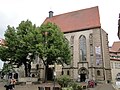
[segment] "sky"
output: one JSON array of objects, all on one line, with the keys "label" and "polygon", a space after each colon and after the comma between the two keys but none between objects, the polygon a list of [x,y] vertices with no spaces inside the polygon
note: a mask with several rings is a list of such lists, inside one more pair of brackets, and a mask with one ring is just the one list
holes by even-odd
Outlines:
[{"label": "sky", "polygon": [[[108,34],[109,47],[110,46],[112,46],[113,42],[118,41],[119,41],[117,34],[118,30],[118,19],[120,11],[120,0],[0,0],[0,38],[4,38],[4,34],[8,25],[12,26],[17,27],[20,22],[24,20],[26,21],[28,19],[38,26],[42,25],[41,24],[45,19],[45,18],[49,16],[48,12],[51,11],[53,11],[55,16],[56,15],[57,15],[65,13],[74,11],[88,8],[96,6],[100,7],[99,8],[100,20],[102,29],[104,29]],[[1,67],[3,63],[0,63],[0,65]]]}]

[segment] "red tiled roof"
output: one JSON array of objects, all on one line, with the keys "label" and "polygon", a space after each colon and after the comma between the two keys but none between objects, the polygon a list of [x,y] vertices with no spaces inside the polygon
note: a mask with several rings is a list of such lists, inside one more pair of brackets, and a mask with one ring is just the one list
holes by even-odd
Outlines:
[{"label": "red tiled roof", "polygon": [[54,23],[60,27],[62,32],[68,32],[80,30],[88,29],[92,28],[101,27],[99,13],[98,7],[97,6],[95,7],[89,8],[76,11],[70,12],[63,14],[57,15],[50,18],[48,16],[46,19],[44,22],[44,23],[49,22],[50,22]]},{"label": "red tiled roof", "polygon": [[111,51],[118,52],[120,52],[120,41],[115,41],[117,42],[114,42],[111,48]]},{"label": "red tiled roof", "polygon": [[109,52],[117,52],[113,50],[112,47],[109,47]]}]

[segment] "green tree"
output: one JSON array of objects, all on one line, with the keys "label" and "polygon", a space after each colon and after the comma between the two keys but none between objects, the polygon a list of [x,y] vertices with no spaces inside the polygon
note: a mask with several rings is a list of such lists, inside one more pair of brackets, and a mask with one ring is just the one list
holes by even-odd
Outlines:
[{"label": "green tree", "polygon": [[14,71],[13,65],[5,63],[4,64],[2,69],[2,73],[7,74],[12,71]]},{"label": "green tree", "polygon": [[43,62],[45,66],[45,80],[47,79],[47,75],[48,65],[49,65],[53,64],[58,63],[63,65],[63,63],[68,64],[70,64],[71,59],[71,55],[70,51],[69,44],[63,33],[61,32],[59,27],[56,25],[52,23],[48,22],[49,23],[44,24],[43,23],[39,29],[39,33],[41,33],[37,35],[40,37],[41,37],[41,38],[39,42],[36,46],[37,49],[36,49],[39,54],[39,56]]},{"label": "green tree", "polygon": [[[68,42],[65,38],[63,33],[60,30],[57,25],[51,23],[43,24],[39,27],[37,27],[34,25],[33,25],[31,21],[27,20],[28,21],[22,21],[17,28],[8,26],[8,27],[5,33],[5,46],[1,46],[0,49],[0,59],[3,61],[9,61],[10,64],[14,64],[18,66],[18,67],[22,65],[22,63],[25,67],[25,76],[29,76],[30,69],[30,65],[31,63],[34,59],[36,54],[39,55],[40,58],[43,62],[45,66],[45,73],[46,71],[45,77],[45,81],[47,78],[46,74],[47,76],[48,65],[56,63],[59,63],[64,64],[62,63],[69,64],[70,62],[70,58],[71,56]],[[29,54],[30,53],[32,54]]]},{"label": "green tree", "polygon": [[[14,64],[18,66],[18,67],[22,65],[23,63],[25,67],[25,76],[27,77],[29,74],[30,68],[30,64],[32,61],[33,60],[35,51],[36,37],[37,30],[35,25],[32,25],[32,22],[28,20],[26,21],[22,21],[17,28],[8,26],[8,27],[4,35],[5,37],[5,46],[1,46],[0,49],[0,59],[3,61],[9,61],[8,65],[9,64]],[[33,54],[29,56],[29,52],[30,53],[31,53]],[[26,58],[28,57],[28,55],[30,59]]]}]

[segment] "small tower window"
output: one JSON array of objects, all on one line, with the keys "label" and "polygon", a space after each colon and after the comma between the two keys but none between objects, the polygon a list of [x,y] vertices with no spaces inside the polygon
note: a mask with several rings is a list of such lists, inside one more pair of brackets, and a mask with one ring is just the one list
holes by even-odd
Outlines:
[{"label": "small tower window", "polygon": [[63,76],[64,72],[64,71],[61,72]]},{"label": "small tower window", "polygon": [[101,74],[100,75],[100,70],[97,70],[97,75],[100,76]]},{"label": "small tower window", "polygon": [[67,75],[70,75],[69,69],[67,72]]}]

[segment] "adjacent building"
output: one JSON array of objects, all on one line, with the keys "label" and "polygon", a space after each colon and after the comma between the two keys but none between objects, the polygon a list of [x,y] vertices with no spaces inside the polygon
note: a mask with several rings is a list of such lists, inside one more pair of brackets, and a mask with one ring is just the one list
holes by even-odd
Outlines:
[{"label": "adjacent building", "polygon": [[112,77],[112,81],[115,82],[120,80],[120,41],[117,41],[113,43],[112,47],[109,48],[110,55],[111,69]]}]

